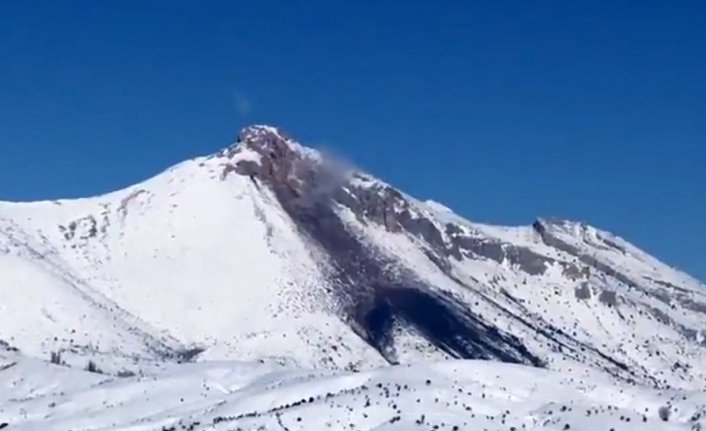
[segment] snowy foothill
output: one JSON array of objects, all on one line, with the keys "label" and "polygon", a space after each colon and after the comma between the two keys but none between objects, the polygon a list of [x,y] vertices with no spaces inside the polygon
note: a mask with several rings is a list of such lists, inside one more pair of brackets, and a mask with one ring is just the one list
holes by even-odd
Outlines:
[{"label": "snowy foothill", "polygon": [[523,366],[481,361],[456,360],[391,367],[358,373],[307,371],[263,364],[221,361],[174,365],[143,375],[117,377],[51,364],[14,353],[0,353],[0,423],[6,423],[13,430],[73,431],[92,430],[289,430],[293,431],[344,430],[570,430],[696,430],[705,425],[706,397],[705,392],[659,391],[619,383],[599,376],[583,379],[560,373]]}]

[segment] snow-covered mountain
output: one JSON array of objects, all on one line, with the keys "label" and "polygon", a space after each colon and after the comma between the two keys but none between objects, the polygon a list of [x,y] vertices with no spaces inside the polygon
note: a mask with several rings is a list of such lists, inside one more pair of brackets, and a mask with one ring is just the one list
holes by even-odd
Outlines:
[{"label": "snow-covered mountain", "polygon": [[212,155],[186,161],[140,184],[110,194],[85,199],[0,204],[0,338],[29,356],[48,360],[53,351],[67,364],[83,366],[89,358],[107,372],[148,370],[188,359],[257,361],[316,369],[361,370],[389,364],[456,358],[487,359],[551,369],[575,376],[611,375],[621,381],[661,388],[705,389],[706,385],[706,290],[698,281],[664,264],[616,236],[581,223],[541,219],[525,227],[488,226],[467,221],[438,203],[419,201],[368,174],[339,163],[301,145],[274,127],[252,126],[241,131],[236,144]]}]

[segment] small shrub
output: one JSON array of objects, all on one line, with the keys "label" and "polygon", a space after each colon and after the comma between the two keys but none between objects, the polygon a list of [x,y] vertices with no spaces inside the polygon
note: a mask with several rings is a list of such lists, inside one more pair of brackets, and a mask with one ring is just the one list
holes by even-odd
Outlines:
[{"label": "small shrub", "polygon": [[663,406],[659,408],[658,412],[659,418],[666,422],[669,420],[671,413],[670,407],[668,406]]},{"label": "small shrub", "polygon": [[102,374],[103,373],[92,360],[89,360],[86,366],[85,370],[89,372]]}]

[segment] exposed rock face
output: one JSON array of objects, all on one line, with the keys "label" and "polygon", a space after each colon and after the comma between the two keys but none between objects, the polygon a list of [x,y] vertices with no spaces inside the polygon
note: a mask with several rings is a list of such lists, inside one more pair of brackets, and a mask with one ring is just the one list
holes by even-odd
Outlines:
[{"label": "exposed rock face", "polygon": [[[319,159],[309,157],[297,151],[292,142],[276,129],[245,129],[239,138],[240,148],[257,152],[260,158],[259,162],[241,162],[234,168],[237,173],[248,176],[271,187],[285,211],[296,221],[303,234],[324,249],[337,270],[334,276],[337,294],[350,320],[362,331],[361,335],[383,354],[389,354],[393,340],[389,334],[394,320],[400,320],[417,329],[434,344],[453,356],[464,358],[479,358],[542,365],[541,360],[526,349],[518,339],[478,319],[457,299],[440,295],[408,271],[392,273],[386,270],[393,262],[355,237],[340,219],[335,210],[337,204],[347,206],[362,222],[379,224],[392,232],[405,232],[426,241],[439,253],[447,250],[441,234],[430,220],[414,216],[408,203],[400,192],[390,187],[356,187],[346,180],[354,174],[333,171],[334,167]],[[388,357],[389,362],[395,362],[395,357]]]},{"label": "exposed rock face", "polygon": [[412,207],[408,199],[399,191],[389,186],[377,183],[367,184],[372,179],[359,172],[335,172],[336,166],[329,165],[323,160],[306,158],[293,147],[294,143],[283,133],[276,129],[255,127],[246,129],[239,135],[238,141],[244,147],[260,154],[260,161],[239,161],[234,171],[260,179],[276,189],[280,196],[288,195],[299,200],[296,204],[300,206],[320,201],[329,204],[334,201],[349,208],[363,223],[376,223],[385,227],[390,232],[405,232],[427,243],[438,257],[453,257],[459,261],[464,257],[477,256],[491,259],[499,263],[506,261],[519,266],[528,273],[534,275],[543,273],[553,260],[537,254],[526,248],[466,235],[463,228],[450,222],[443,226],[438,226],[427,215],[421,214]]},{"label": "exposed rock face", "polygon": [[[340,218],[338,208],[347,208],[361,225],[378,225],[388,232],[412,238],[423,247],[425,255],[448,277],[464,288],[473,290],[479,287],[457,278],[453,263],[470,260],[491,261],[529,277],[542,277],[555,266],[567,280],[580,283],[575,289],[575,299],[589,301],[593,296],[588,279],[611,277],[629,288],[640,289],[666,303],[655,290],[641,287],[640,283],[554,234],[552,222],[538,220],[533,226],[537,241],[569,258],[557,259],[523,246],[482,235],[465,225],[437,219],[432,212],[422,210],[412,199],[395,189],[355,170],[338,170],[339,166],[305,151],[278,129],[254,126],[243,131],[233,152],[251,151],[257,154],[257,158],[239,161],[233,170],[273,190],[282,206],[297,224],[302,233],[324,249],[336,268],[335,281],[337,294],[349,319],[367,341],[394,362],[394,337],[390,334],[394,322],[403,322],[417,330],[434,345],[453,356],[467,358],[485,358],[543,366],[545,362],[519,339],[496,326],[458,297],[448,293],[440,294],[438,288],[421,279],[393,258],[359,239]],[[535,315],[533,322],[519,316],[525,306],[507,290],[502,291],[503,299],[511,301],[511,307],[503,306],[492,291],[482,299],[499,314],[538,335],[542,342],[583,362],[592,362],[623,378],[653,381],[652,376],[637,364],[626,365],[553,326],[546,318]],[[599,303],[609,307],[620,307],[621,300],[617,292],[597,285]],[[627,254],[625,247],[606,239],[600,246]],[[691,309],[699,309],[701,303],[691,303],[693,295],[683,301]],[[660,311],[648,311],[659,319]]]},{"label": "exposed rock face", "polygon": [[590,289],[590,286],[586,283],[584,283],[575,289],[575,294],[577,299],[589,299],[592,297],[592,293]]}]

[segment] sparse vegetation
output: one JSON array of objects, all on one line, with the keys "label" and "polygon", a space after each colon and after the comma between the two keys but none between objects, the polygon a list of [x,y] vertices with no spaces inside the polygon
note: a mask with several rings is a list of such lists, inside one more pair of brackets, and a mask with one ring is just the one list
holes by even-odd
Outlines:
[{"label": "sparse vegetation", "polygon": [[100,370],[94,361],[90,360],[89,360],[86,365],[85,369],[86,371],[94,373],[103,374],[102,370]]}]

